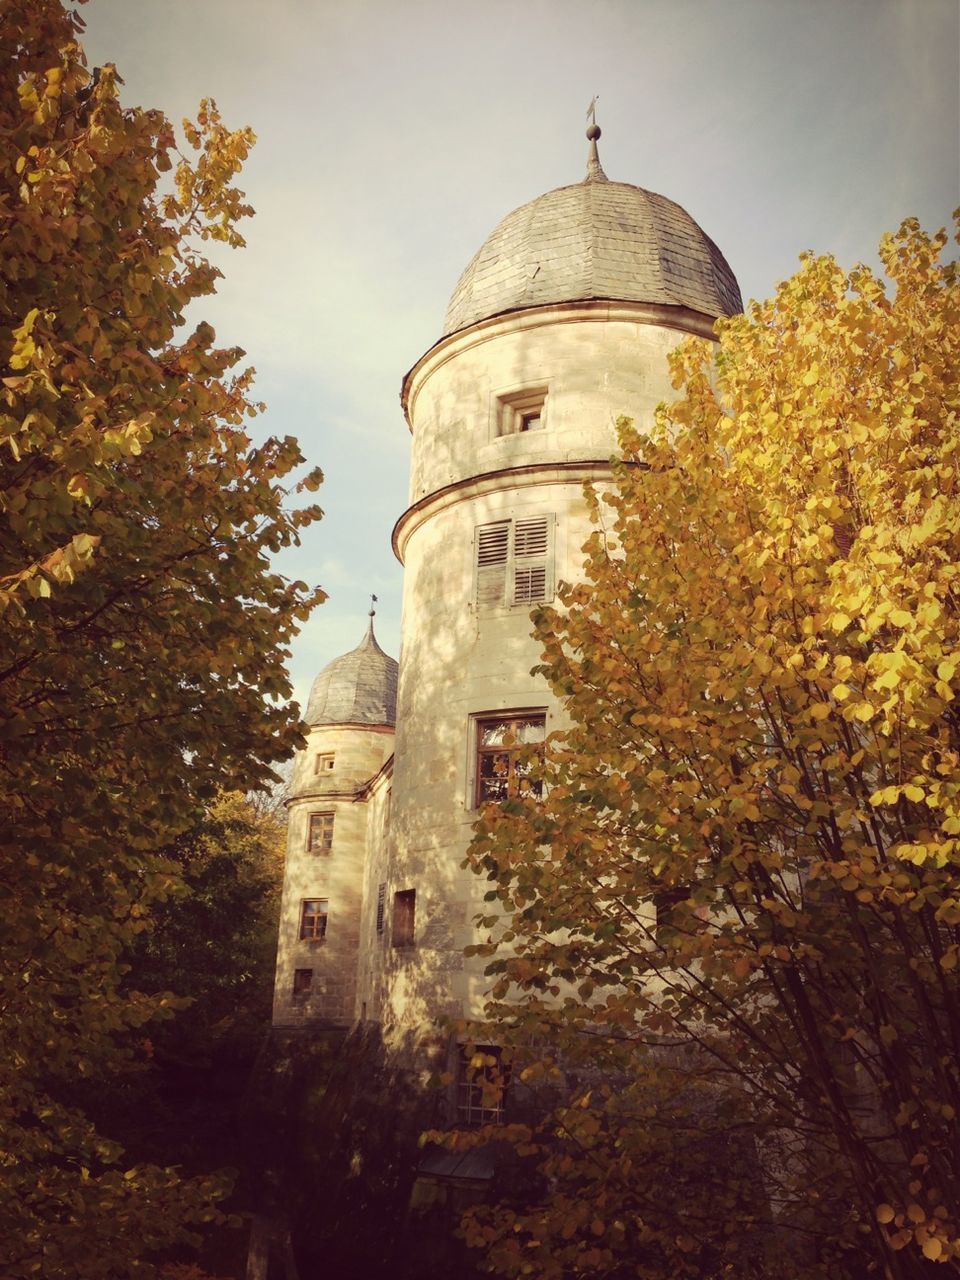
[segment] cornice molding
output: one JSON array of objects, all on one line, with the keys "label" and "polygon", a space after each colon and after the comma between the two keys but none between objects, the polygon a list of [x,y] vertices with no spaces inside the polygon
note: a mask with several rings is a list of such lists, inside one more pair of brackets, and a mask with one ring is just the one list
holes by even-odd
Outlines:
[{"label": "cornice molding", "polygon": [[458,504],[506,488],[505,481],[514,489],[561,483],[578,485],[612,474],[610,459],[597,459],[532,464],[504,468],[463,479],[433,492],[418,500],[399,517],[392,532],[392,547],[397,558],[403,565],[405,549],[412,534],[428,520],[440,512]]},{"label": "cornice molding", "polygon": [[620,321],[676,330],[715,341],[715,318],[685,307],[666,304],[635,303],[597,299],[548,304],[531,308],[522,308],[490,317],[442,338],[429,348],[404,377],[401,387],[400,401],[408,427],[412,433],[411,419],[419,387],[436,369],[465,351],[506,334],[526,331],[550,325],[583,322],[602,323]]}]

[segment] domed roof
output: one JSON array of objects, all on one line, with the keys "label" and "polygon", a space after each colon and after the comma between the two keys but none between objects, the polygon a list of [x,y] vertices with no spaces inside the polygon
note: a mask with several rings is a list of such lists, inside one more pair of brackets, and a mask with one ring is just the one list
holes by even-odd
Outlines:
[{"label": "domed roof", "polygon": [[738,283],[719,249],[682,207],[662,196],[630,184],[607,180],[596,153],[597,127],[587,133],[592,143],[586,180],[552,190],[508,214],[493,231],[463,273],[453,293],[445,318],[444,337],[484,319],[511,311],[562,302],[599,299],[683,306],[712,317],[735,314],[743,309]]},{"label": "domed roof", "polygon": [[315,679],[310,693],[305,720],[310,725],[347,723],[358,724],[395,724],[398,663],[380,648],[375,638],[372,613],[368,630],[359,646],[329,663]]}]

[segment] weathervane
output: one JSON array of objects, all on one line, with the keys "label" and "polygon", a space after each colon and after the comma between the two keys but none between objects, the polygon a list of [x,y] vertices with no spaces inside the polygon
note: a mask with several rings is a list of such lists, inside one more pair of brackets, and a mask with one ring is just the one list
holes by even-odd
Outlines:
[{"label": "weathervane", "polygon": [[599,95],[594,95],[590,103],[586,113],[589,123],[586,132],[586,136],[591,145],[588,154],[587,172],[586,181],[608,181],[600,162],[596,144],[601,135],[601,130],[596,121],[596,106]]},{"label": "weathervane", "polygon": [[378,600],[377,594],[371,594],[371,607],[369,611],[369,615],[371,618],[375,616],[376,611],[375,606]]}]

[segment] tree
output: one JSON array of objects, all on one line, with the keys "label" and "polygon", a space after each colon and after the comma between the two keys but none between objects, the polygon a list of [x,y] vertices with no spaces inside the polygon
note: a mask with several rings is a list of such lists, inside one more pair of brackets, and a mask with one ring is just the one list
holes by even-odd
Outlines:
[{"label": "tree", "polygon": [[89,1084],[77,1090],[77,1101],[136,1158],[159,1160],[196,1172],[219,1166],[241,1167],[244,1163],[240,1116],[242,1101],[270,1019],[286,828],[276,813],[258,813],[249,799],[235,792],[219,794],[196,823],[163,851],[171,874],[172,893],[151,907],[147,929],[132,940],[126,952],[127,983],[142,991],[175,994],[179,1006],[174,1018],[146,1028],[144,1069],[115,1082],[108,1094]]},{"label": "tree", "polygon": [[571,722],[548,742],[542,801],[530,793],[484,811],[469,858],[507,914],[484,917],[495,983],[485,1038],[502,1041],[514,1066],[511,1086],[561,1081],[563,1098],[541,1121],[506,1130],[541,1167],[541,1191],[528,1204],[475,1213],[467,1231],[504,1275],[912,1277],[960,1273],[960,989],[958,985],[960,821],[960,501],[960,272],[940,259],[946,235],[927,236],[911,220],[880,246],[891,289],[863,265],[846,274],[831,258],[809,256],[772,299],[718,325],[719,345],[689,341],[672,360],[679,401],[661,408],[649,439],[624,422],[611,492],[590,495],[596,528],[585,548],[586,578],[534,615],[547,678]]},{"label": "tree", "polygon": [[[236,222],[251,212],[233,182],[254,135],[226,130],[210,101],[184,129],[192,159],[177,154],[173,128],[160,112],[122,108],[112,65],[88,72],[79,40],[80,18],[55,0],[3,0],[0,4],[0,554],[0,764],[4,787],[0,884],[2,1185],[0,1189],[0,1263],[4,1276],[149,1276],[151,1251],[188,1235],[188,1225],[214,1217],[217,1184],[182,1184],[173,1170],[122,1167],[118,1148],[65,1100],[77,1081],[107,1077],[142,1056],[143,1024],[171,1009],[169,996],[139,993],[121,957],[173,885],[174,868],[157,853],[188,828],[220,788],[255,789],[272,779],[271,762],[289,757],[303,741],[284,664],[290,639],[321,594],[270,571],[269,556],[292,542],[319,511],[287,509],[288,477],[303,459],[291,437],[254,447],[242,424],[259,407],[249,399],[252,371],[232,372],[243,352],[218,348],[208,324],[183,331],[187,306],[213,291],[219,273],[202,252],[206,239],[242,245]],[[312,472],[297,488],[315,489],[320,475]]]}]

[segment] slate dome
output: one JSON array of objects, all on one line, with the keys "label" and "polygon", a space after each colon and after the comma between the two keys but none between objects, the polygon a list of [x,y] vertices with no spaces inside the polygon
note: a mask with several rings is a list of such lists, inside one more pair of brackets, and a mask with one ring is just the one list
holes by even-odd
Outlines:
[{"label": "slate dome", "polygon": [[488,318],[520,309],[570,301],[607,300],[682,306],[712,318],[741,312],[742,302],[737,280],[718,247],[681,206],[662,196],[627,183],[609,181],[602,170],[596,151],[597,128],[591,137],[587,177],[583,182],[554,189],[511,212],[500,222],[465,269],[450,300],[442,333],[446,336]]},{"label": "slate dome", "polygon": [[368,630],[362,642],[353,650],[331,661],[315,679],[309,697],[305,719],[309,725],[334,724],[395,724],[398,663],[381,649],[375,639],[372,616]]}]

